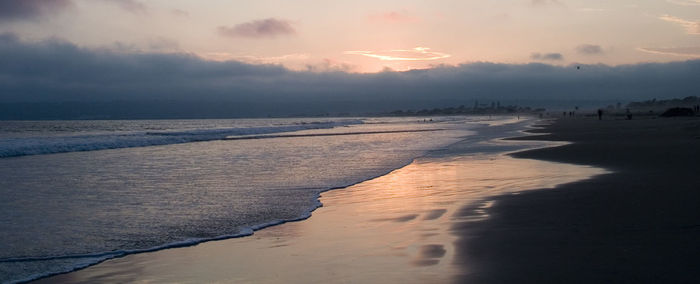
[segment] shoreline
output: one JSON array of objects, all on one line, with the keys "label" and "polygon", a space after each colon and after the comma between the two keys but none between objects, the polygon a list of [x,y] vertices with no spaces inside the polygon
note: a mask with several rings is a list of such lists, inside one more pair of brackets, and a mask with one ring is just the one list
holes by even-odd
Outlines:
[{"label": "shoreline", "polygon": [[[110,259],[138,253],[151,252],[169,248],[195,245],[202,242],[225,239],[250,235],[252,231],[286,222],[303,220],[309,217],[311,212],[319,207],[318,199],[320,192],[348,187],[366,180],[385,175],[394,170],[405,166],[411,163],[415,156],[423,153],[430,143],[441,143],[445,144],[456,139],[445,140],[446,135],[458,136],[462,134],[466,135],[469,131],[465,129],[452,132],[448,132],[431,134],[431,137],[437,137],[433,142],[429,142],[432,140],[421,139],[422,143],[413,144],[408,147],[401,148],[409,154],[397,155],[403,159],[390,158],[386,161],[395,161],[392,163],[385,162],[373,163],[359,159],[362,163],[358,163],[356,168],[363,168],[359,165],[367,166],[367,170],[361,172],[363,175],[355,175],[354,178],[343,178],[335,179],[340,182],[328,183],[320,183],[326,186],[311,187],[305,192],[309,192],[308,196],[313,195],[307,202],[309,206],[302,207],[298,206],[294,209],[300,209],[300,214],[281,214],[283,218],[270,218],[271,222],[253,222],[246,224],[243,231],[221,231],[228,232],[235,232],[231,235],[212,235],[215,237],[199,237],[195,235],[191,238],[186,238],[182,241],[168,242],[163,242],[165,245],[156,244],[156,246],[142,246],[146,249],[133,249],[111,250],[100,253],[90,253],[82,255],[67,255],[53,254],[58,257],[28,257],[8,258],[4,260],[6,265],[1,270],[10,272],[8,274],[0,273],[4,276],[10,275],[15,271],[22,273],[40,265],[48,267],[39,273],[26,273],[21,276],[30,275],[27,277],[0,277],[4,279],[13,279],[21,282],[25,282],[48,277],[54,275],[72,272],[83,268],[89,266],[105,261],[105,258]],[[426,131],[420,129],[416,129],[419,131],[403,131],[399,132],[393,131],[384,131],[381,133],[390,134],[394,134],[398,133],[399,139],[404,133],[406,137],[418,137],[417,133]],[[347,170],[337,171],[338,176],[351,176],[353,168],[348,167]],[[306,141],[319,138],[316,136],[310,136],[298,137],[297,141],[302,140]],[[168,147],[194,147],[198,144],[192,144],[184,143]],[[339,128],[334,132],[345,133],[354,128]],[[391,129],[391,125],[386,126],[382,125],[376,127],[367,129]],[[355,140],[358,138],[342,138],[348,136],[346,135],[333,141],[345,141],[349,139]],[[117,151],[128,151],[119,149],[102,152],[94,152],[98,154]],[[416,128],[424,128],[437,127],[426,123],[425,127],[420,125]],[[84,155],[81,153],[68,153],[67,155]],[[146,149],[159,149],[157,148],[142,148],[135,148],[135,150]],[[303,160],[308,160],[309,157],[314,155],[306,155]],[[31,267],[24,272],[21,267]],[[222,144],[231,142],[211,142]],[[338,157],[343,157],[343,153],[338,153]],[[345,165],[354,166],[351,162]],[[353,161],[353,159],[344,159],[347,161]],[[37,159],[37,157],[27,158],[28,159]],[[306,131],[304,132],[313,133],[313,131]],[[254,143],[252,142],[239,142],[242,143]],[[60,157],[58,156],[45,156],[48,157]],[[284,169],[288,169],[292,167],[284,167]],[[402,142],[401,138],[396,141]],[[381,139],[374,139],[380,142]],[[64,268],[69,266],[69,270]],[[215,166],[211,169],[217,169]],[[323,132],[329,131],[319,130]],[[90,234],[82,234],[85,236]],[[61,265],[67,263],[69,265]],[[366,131],[360,133],[366,133]],[[307,183],[299,182],[303,184]]]},{"label": "shoreline", "polygon": [[[494,205],[488,209],[490,218],[476,223],[455,225],[453,229],[460,237],[456,244],[458,257],[455,263],[471,269],[458,277],[458,282],[471,283],[641,283],[691,283],[700,280],[700,272],[696,269],[700,263],[700,212],[696,207],[700,202],[700,181],[697,177],[697,167],[700,163],[700,122],[697,118],[626,120],[599,120],[585,119],[561,119],[543,128],[529,131],[540,135],[513,138],[508,140],[569,141],[573,143],[558,147],[529,150],[511,154],[513,157],[589,165],[609,169],[614,172],[589,179],[559,186],[554,190],[540,190],[525,192],[518,195],[504,195],[492,199]],[[463,208],[462,217],[473,213],[467,208]]]},{"label": "shoreline", "polygon": [[[407,163],[403,163],[399,166],[388,170],[380,174],[368,177],[362,180],[344,185],[329,187],[319,191],[314,203],[303,214],[291,219],[275,220],[250,226],[235,234],[223,235],[210,238],[185,240],[144,249],[122,251],[100,252],[92,254],[59,256],[60,257],[16,258],[3,259],[3,261],[22,261],[70,259],[110,257],[93,261],[83,266],[67,271],[42,275],[16,281],[18,283],[50,283],[58,278],[60,283],[62,281],[60,276],[78,272],[103,263],[108,261],[141,254],[156,253],[161,251],[182,248],[192,247],[207,243],[249,237],[262,230],[290,223],[302,222],[312,217],[313,213],[324,205],[321,201],[322,195],[327,192],[344,189],[350,187],[384,176],[411,164],[425,155],[414,158]],[[337,136],[353,135],[351,134],[342,134]],[[315,135],[318,136],[335,136],[333,135]],[[258,138],[251,138],[242,140],[260,139]],[[425,130],[412,132],[427,132]],[[300,137],[309,137],[309,135],[299,136]],[[236,139],[221,139],[224,140],[238,140]],[[298,136],[289,136],[293,138]],[[290,138],[288,137],[279,137],[282,138]]]},{"label": "shoreline", "polygon": [[[75,283],[95,281],[131,281],[252,282],[273,283],[283,279],[296,282],[348,280],[362,282],[384,280],[390,282],[407,282],[425,281],[450,282],[459,268],[454,266],[455,250],[453,245],[457,237],[449,229],[455,221],[453,217],[465,203],[481,204],[481,200],[489,196],[526,189],[548,187],[600,173],[598,169],[524,159],[517,159],[506,156],[507,149],[546,144],[542,142],[508,142],[489,138],[482,143],[466,140],[460,145],[452,145],[459,153],[465,151],[462,146],[478,148],[471,154],[454,156],[454,152],[437,153],[436,157],[420,158],[408,165],[383,176],[339,190],[327,191],[322,196],[323,207],[317,208],[312,217],[301,222],[290,222],[257,231],[250,237],[202,243],[196,246],[125,256],[79,271],[43,279],[36,283]],[[483,147],[495,147],[495,154],[479,154]],[[499,134],[496,126],[491,133],[481,133],[485,138]],[[484,215],[470,220],[474,221],[488,217]],[[273,270],[280,275],[269,275]]]}]

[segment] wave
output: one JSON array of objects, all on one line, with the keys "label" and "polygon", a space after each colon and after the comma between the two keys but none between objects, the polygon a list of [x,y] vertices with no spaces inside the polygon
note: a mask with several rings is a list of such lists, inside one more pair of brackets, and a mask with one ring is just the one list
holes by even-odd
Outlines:
[{"label": "wave", "polygon": [[29,137],[0,139],[0,158],[23,156],[75,152],[164,145],[220,140],[230,136],[255,135],[297,131],[315,129],[324,129],[357,124],[363,124],[362,120],[350,119],[346,120],[332,121],[303,122],[295,124],[258,127],[247,127],[179,130],[127,133],[122,132],[67,136]]},{"label": "wave", "polygon": [[251,236],[256,231],[269,227],[279,225],[284,223],[301,221],[310,218],[313,211],[323,206],[319,199],[321,193],[330,190],[348,187],[350,185],[342,186],[329,188],[319,191],[315,201],[313,205],[296,218],[281,220],[274,220],[254,225],[240,229],[238,233],[222,235],[208,238],[195,238],[169,243],[163,245],[142,249],[117,250],[106,252],[66,255],[16,257],[0,258],[0,263],[35,262],[58,260],[73,260],[72,265],[62,270],[43,273],[37,273],[21,279],[14,279],[7,283],[25,283],[45,278],[56,275],[68,273],[83,269],[103,262],[112,259],[134,254],[153,252],[168,249],[186,247],[197,245],[206,242]]},{"label": "wave", "polygon": [[169,243],[149,248],[139,249],[113,250],[114,251],[92,253],[46,256],[27,256],[0,258],[0,263],[37,262],[59,260],[73,260],[72,264],[64,269],[41,273],[34,274],[21,279],[14,279],[7,283],[26,283],[53,276],[77,271],[103,262],[111,259],[123,257],[134,254],[153,252],[169,249],[193,246],[206,242],[251,236],[257,231],[270,227],[286,223],[302,221],[310,218],[315,210],[324,206],[320,200],[321,194],[328,191],[346,188],[370,180],[386,175],[396,170],[404,167],[413,162],[416,157],[413,157],[402,162],[398,165],[388,169],[381,173],[365,177],[359,180],[341,185],[322,188],[309,188],[317,191],[315,199],[312,205],[306,208],[301,214],[294,218],[286,219],[279,219],[256,224],[240,228],[237,233],[220,235],[206,238],[193,238]]},{"label": "wave", "polygon": [[[411,163],[415,157],[425,154],[423,153],[404,158],[389,166],[369,175],[317,187],[302,187],[318,193],[313,204],[300,214],[290,219],[275,219],[245,227],[239,227],[235,230],[219,232],[225,234],[206,238],[188,239],[172,242],[149,248],[133,249],[124,248],[115,250],[82,254],[74,254],[16,255],[12,257],[0,258],[0,264],[4,263],[11,266],[26,262],[29,267],[35,263],[43,263],[50,265],[51,269],[33,274],[25,274],[20,278],[13,278],[11,283],[23,283],[54,275],[66,273],[82,269],[111,259],[118,258],[133,254],[156,251],[165,249],[190,246],[209,241],[248,236],[261,229],[283,223],[303,220],[309,218],[314,210],[322,206],[319,197],[320,193],[330,190],[342,188],[381,176]],[[124,136],[124,137],[133,136],[137,139],[151,139],[160,144],[149,144],[153,145],[160,145],[224,139],[224,138],[234,136],[262,135],[311,129],[323,129],[364,123],[364,120],[341,120],[339,121],[332,121],[290,124],[262,127],[177,130],[163,131],[143,131],[139,133],[128,133],[105,135],[90,135],[63,137],[49,137],[50,139],[65,140],[90,138],[97,137],[103,140]],[[4,151],[3,140],[0,138],[0,151]],[[179,139],[187,141],[179,142],[171,142]],[[54,262],[62,265],[52,266]],[[71,152],[90,150],[72,150]],[[418,131],[435,131],[431,129]],[[125,146],[129,147],[140,147],[138,146]],[[0,158],[4,153],[0,152]],[[100,142],[98,138],[94,141]],[[124,146],[114,148],[124,148]]]}]

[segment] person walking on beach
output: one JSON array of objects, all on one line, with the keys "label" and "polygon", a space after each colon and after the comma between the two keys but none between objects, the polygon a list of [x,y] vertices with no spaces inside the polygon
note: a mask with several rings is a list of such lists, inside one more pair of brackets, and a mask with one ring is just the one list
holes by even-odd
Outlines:
[{"label": "person walking on beach", "polygon": [[632,119],[632,115],[629,108],[626,109],[626,114],[627,120],[631,120]]},{"label": "person walking on beach", "polygon": [[602,109],[598,109],[597,112],[599,120],[603,120],[602,119],[603,110]]}]

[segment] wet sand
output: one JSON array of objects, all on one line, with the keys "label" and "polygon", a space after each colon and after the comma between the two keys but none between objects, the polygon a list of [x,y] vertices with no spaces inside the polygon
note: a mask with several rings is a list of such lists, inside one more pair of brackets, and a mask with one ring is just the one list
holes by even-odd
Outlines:
[{"label": "wet sand", "polygon": [[[447,154],[431,158],[422,158],[407,166],[384,176],[349,187],[324,193],[320,199],[324,206],[314,211],[312,217],[304,221],[288,223],[260,230],[250,237],[209,242],[194,246],[126,256],[75,272],[44,279],[39,283],[101,283],[108,282],[131,283],[136,282],[181,283],[449,283],[466,270],[455,245],[461,245],[453,227],[457,224],[474,223],[488,218],[489,197],[505,194],[518,194],[524,191],[552,187],[557,185],[587,178],[604,172],[598,168],[527,159],[518,159],[499,153],[473,153],[466,155]],[[508,142],[490,141],[483,145],[466,145],[480,147],[511,147],[513,143],[542,144],[538,142]],[[462,214],[465,204],[471,207],[469,216]]]},{"label": "wet sand", "polygon": [[[637,120],[599,120],[581,118],[577,119],[562,119],[540,131],[552,134],[521,138],[527,140],[538,139],[575,142],[565,146],[522,152],[512,155],[516,157],[598,166],[615,171],[592,179],[560,186],[553,190],[531,191],[516,196],[508,195],[493,199],[495,205],[487,211],[491,218],[478,222],[457,224],[452,228],[460,237],[456,244],[456,262],[463,267],[459,283],[698,283],[700,279],[700,158],[700,118],[643,119]],[[461,216],[472,216],[470,206],[461,210]]]}]

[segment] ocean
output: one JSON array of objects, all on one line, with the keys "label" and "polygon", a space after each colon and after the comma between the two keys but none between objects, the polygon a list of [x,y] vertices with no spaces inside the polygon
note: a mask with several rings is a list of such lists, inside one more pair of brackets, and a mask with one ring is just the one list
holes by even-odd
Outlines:
[{"label": "ocean", "polygon": [[[87,267],[105,260],[130,254],[191,245],[206,241],[251,235],[255,230],[280,223],[308,218],[313,210],[321,205],[317,198],[324,191],[345,187],[383,175],[412,162],[416,158],[427,154],[440,155],[469,144],[471,151],[482,151],[468,141],[484,141],[502,135],[504,130],[474,132],[485,125],[513,124],[507,131],[516,131],[524,127],[524,122],[511,117],[470,117],[340,118],[236,119],[226,120],[120,120],[72,121],[0,121],[0,273],[0,283],[21,282]],[[513,147],[491,145],[488,151],[507,151]]]}]

